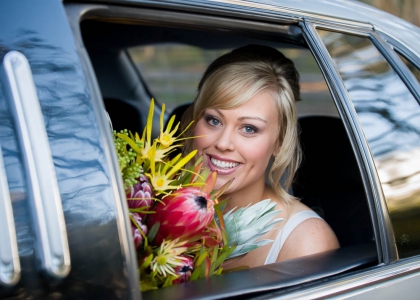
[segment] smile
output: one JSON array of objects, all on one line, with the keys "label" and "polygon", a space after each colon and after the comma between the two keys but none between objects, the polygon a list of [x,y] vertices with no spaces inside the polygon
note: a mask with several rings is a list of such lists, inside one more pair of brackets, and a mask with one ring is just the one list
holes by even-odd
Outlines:
[{"label": "smile", "polygon": [[215,159],[216,158],[211,157],[211,160],[212,164],[219,168],[228,169],[234,168],[238,166],[239,164],[240,163],[227,162]]}]

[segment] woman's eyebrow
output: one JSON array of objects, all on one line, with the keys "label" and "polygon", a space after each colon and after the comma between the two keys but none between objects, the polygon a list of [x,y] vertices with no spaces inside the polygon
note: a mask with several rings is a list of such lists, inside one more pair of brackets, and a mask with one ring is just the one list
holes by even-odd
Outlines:
[{"label": "woman's eyebrow", "polygon": [[237,119],[240,121],[244,121],[242,120],[250,119],[262,121],[262,122],[267,123],[267,121],[265,119],[258,117],[244,116]]},{"label": "woman's eyebrow", "polygon": [[[265,123],[266,123],[268,122],[264,119],[259,117],[245,116],[244,116],[239,118],[238,117],[238,121],[241,121],[249,119],[257,120],[261,121]],[[214,109],[220,116],[225,117],[225,115],[218,109],[214,108]]]}]

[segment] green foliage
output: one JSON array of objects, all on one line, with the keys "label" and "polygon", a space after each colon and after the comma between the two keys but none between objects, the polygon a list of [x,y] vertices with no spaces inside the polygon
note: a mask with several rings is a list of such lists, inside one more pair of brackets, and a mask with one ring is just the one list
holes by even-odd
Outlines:
[{"label": "green foliage", "polygon": [[237,209],[234,213],[232,209],[222,217],[224,218],[226,232],[228,236],[228,246],[236,246],[236,249],[230,254],[229,258],[237,257],[262,246],[272,242],[272,240],[261,240],[257,241],[258,239],[273,228],[273,226],[283,220],[282,218],[272,219],[282,210],[275,210],[276,203],[272,202],[269,198],[253,205]]},{"label": "green foliage", "polygon": [[127,130],[121,130],[118,134],[115,130],[113,133],[114,137],[114,142],[116,151],[125,189],[130,189],[137,181],[142,172],[142,167],[136,161],[137,154],[130,145],[130,142],[134,143],[134,145],[138,147],[142,147],[141,142],[130,139],[129,134]]}]

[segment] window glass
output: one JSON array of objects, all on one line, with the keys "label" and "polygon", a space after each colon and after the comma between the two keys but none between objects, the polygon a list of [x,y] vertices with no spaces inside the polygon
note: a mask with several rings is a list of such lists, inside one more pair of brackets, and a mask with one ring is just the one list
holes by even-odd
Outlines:
[{"label": "window glass", "polygon": [[[183,44],[166,43],[162,44],[133,47],[128,49],[128,53],[145,81],[153,96],[161,103],[165,103],[170,111],[179,105],[188,102],[192,102],[196,96],[198,84],[205,70],[210,63],[218,57],[232,50],[233,49],[205,49]],[[317,64],[309,50],[302,48],[278,48],[287,57],[293,60],[301,76],[301,83],[302,101],[297,104],[299,115],[313,114],[331,115],[339,116],[323,76]]]},{"label": "window glass", "polygon": [[395,235],[395,239],[400,257],[406,257],[420,253],[420,108],[419,104],[396,73],[369,39],[340,33],[318,30],[320,35],[332,58],[343,80],[356,111],[371,150],[387,203]]},{"label": "window glass", "polygon": [[413,65],[412,63],[399,53],[397,51],[397,53],[401,59],[404,63],[409,69],[416,78],[419,83],[420,83],[420,70]]}]

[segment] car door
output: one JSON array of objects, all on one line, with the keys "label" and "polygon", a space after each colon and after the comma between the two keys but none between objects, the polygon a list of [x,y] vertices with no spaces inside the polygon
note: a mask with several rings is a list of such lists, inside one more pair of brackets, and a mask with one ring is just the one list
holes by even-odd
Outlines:
[{"label": "car door", "polygon": [[111,131],[103,113],[99,113],[103,108],[102,104],[95,103],[95,92],[78,53],[61,1],[9,1],[0,3],[0,58],[1,62],[0,97],[0,212],[0,299],[36,298],[75,299],[140,299],[130,243],[131,232],[126,232],[125,211],[120,200],[122,181],[116,176],[115,167],[110,151]]},{"label": "car door", "polygon": [[[371,207],[377,223],[376,236],[384,264],[355,275],[332,281],[326,285],[287,295],[287,297],[308,297],[315,298],[331,296],[346,299],[388,299],[396,297],[407,299],[418,299],[419,256],[418,226],[420,219],[418,214],[420,194],[419,181],[420,112],[419,99],[419,84],[414,75],[418,72],[414,65],[405,64],[396,54],[380,35],[367,27],[349,28],[342,24],[313,20],[305,23],[306,37],[312,41],[311,45],[325,73],[330,78],[329,83],[339,101],[342,115],[346,115],[348,130],[355,138],[355,151],[359,151],[366,177],[371,179],[366,189],[370,198]],[[399,44],[403,48],[399,52],[411,57],[415,55]],[[408,67],[413,67],[413,74]]]}]

